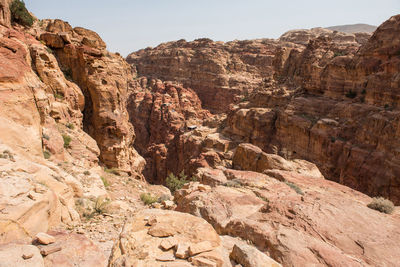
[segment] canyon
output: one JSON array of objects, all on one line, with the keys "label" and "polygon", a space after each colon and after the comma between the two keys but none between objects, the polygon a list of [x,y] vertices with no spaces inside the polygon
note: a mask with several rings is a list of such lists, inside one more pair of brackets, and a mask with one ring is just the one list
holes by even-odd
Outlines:
[{"label": "canyon", "polygon": [[[399,263],[400,205],[400,15],[391,17],[372,33],[347,33],[320,28],[288,31],[279,38],[225,42],[200,39],[189,42],[181,40],[134,52],[125,59],[117,53],[109,52],[105,43],[97,33],[58,19],[34,19],[32,25],[23,25],[12,17],[10,0],[0,1],[0,266],[246,266],[395,266]],[[386,210],[373,208],[375,197],[386,197]]]}]

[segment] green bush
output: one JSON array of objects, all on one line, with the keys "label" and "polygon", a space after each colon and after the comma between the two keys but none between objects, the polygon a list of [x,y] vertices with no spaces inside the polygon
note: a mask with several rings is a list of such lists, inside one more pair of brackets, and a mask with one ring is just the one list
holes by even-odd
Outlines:
[{"label": "green bush", "polygon": [[90,175],[90,172],[86,170],[86,171],[83,172],[83,174],[87,176]]},{"label": "green bush", "polygon": [[75,125],[71,123],[68,123],[67,122],[66,127],[72,130],[74,130],[75,129]]},{"label": "green bush", "polygon": [[229,180],[223,185],[229,187],[233,187],[238,188],[242,186],[242,184],[240,180],[238,179],[231,179],[233,180]]},{"label": "green bush", "polygon": [[20,24],[24,26],[29,26],[29,27],[33,25],[34,19],[26,8],[25,4],[23,0],[14,0],[11,5],[10,8],[12,21]]},{"label": "green bush", "polygon": [[97,214],[102,214],[106,212],[107,212],[108,207],[110,203],[110,200],[106,198],[101,197],[97,197],[95,202],[94,209]]},{"label": "green bush", "polygon": [[357,96],[357,92],[350,90],[344,95],[348,98],[351,98],[352,99],[356,97]]},{"label": "green bush", "polygon": [[301,195],[304,195],[304,193],[301,189],[300,187],[299,187],[295,184],[291,182],[285,181],[285,184],[289,186],[291,188],[297,193]]},{"label": "green bush", "polygon": [[[184,184],[185,184],[191,181],[189,180],[187,180],[187,176],[183,173],[185,172],[183,170],[179,175],[179,177],[174,175],[173,173],[170,173],[168,177],[166,179],[166,186],[170,189],[171,193],[173,193],[178,190],[182,188]],[[190,180],[194,180],[193,178]]]},{"label": "green bush", "polygon": [[51,157],[51,153],[49,151],[45,151],[44,150],[43,155],[45,159],[49,159]]},{"label": "green bush", "polygon": [[389,200],[382,197],[377,197],[379,198],[373,198],[372,202],[367,205],[370,208],[379,211],[383,213],[390,214],[394,211],[394,204]]},{"label": "green bush", "polygon": [[106,178],[102,176],[100,177],[105,187],[111,186],[110,185],[110,184]]},{"label": "green bush", "polygon": [[140,196],[140,198],[143,202],[144,204],[149,205],[153,204],[154,203],[158,202],[158,198],[154,196],[153,196],[149,193],[142,193]]},{"label": "green bush", "polygon": [[108,173],[112,174],[117,175],[119,176],[120,174],[118,170],[114,168],[109,168],[105,167],[104,170],[107,174]]},{"label": "green bush", "polygon": [[58,99],[63,100],[64,99],[64,95],[63,95],[59,93],[55,93],[54,96],[57,100]]},{"label": "green bush", "polygon": [[49,140],[50,140],[50,136],[44,133],[43,132],[42,136],[44,139]]},{"label": "green bush", "polygon": [[64,148],[68,148],[70,147],[70,143],[72,140],[73,139],[69,136],[64,134],[65,135],[62,135],[64,142]]}]

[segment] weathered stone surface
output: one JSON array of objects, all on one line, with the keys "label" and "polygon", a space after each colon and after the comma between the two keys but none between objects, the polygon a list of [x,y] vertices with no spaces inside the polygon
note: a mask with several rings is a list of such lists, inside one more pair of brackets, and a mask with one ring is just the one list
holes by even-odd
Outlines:
[{"label": "weathered stone surface", "polygon": [[145,177],[151,182],[160,183],[164,182],[169,172],[177,173],[182,170],[184,163],[176,159],[183,156],[179,148],[183,146],[180,142],[180,136],[188,131],[188,125],[195,125],[201,126],[203,120],[210,116],[209,112],[202,109],[200,101],[195,93],[190,89],[185,88],[177,84],[168,83],[164,83],[158,80],[151,80],[148,82],[146,78],[142,78],[137,88],[130,96],[127,107],[129,112],[131,122],[135,127],[137,138],[135,142],[135,147],[141,155],[143,155],[147,163],[144,172]]},{"label": "weathered stone surface", "polygon": [[46,45],[52,48],[63,48],[64,46],[64,41],[62,37],[60,35],[52,33],[44,33],[40,35],[40,40],[45,42]]},{"label": "weathered stone surface", "polygon": [[257,248],[268,255],[276,261],[286,266],[303,266],[309,264],[323,264],[335,266],[342,265],[353,266],[376,265],[395,265],[398,260],[396,251],[400,248],[397,241],[400,234],[399,227],[400,221],[398,216],[390,216],[371,210],[366,206],[372,199],[344,186],[322,179],[318,179],[291,171],[277,171],[284,177],[285,183],[263,174],[258,174],[260,182],[256,184],[255,173],[244,171],[235,171],[230,173],[232,179],[240,181],[237,187],[216,186],[207,192],[203,192],[191,186],[187,189],[180,190],[174,195],[178,205],[177,210],[193,214],[202,217],[212,224],[219,234],[235,236],[251,241]]},{"label": "weathered stone surface", "polygon": [[128,97],[129,89],[133,88],[133,78],[130,66],[119,56],[105,51],[105,44],[97,34],[89,30],[80,27],[72,29],[74,40],[71,44],[65,45],[63,49],[56,49],[56,55],[61,67],[80,88],[84,96],[85,102],[84,110],[83,128],[89,135],[95,139],[100,150],[100,159],[109,167],[117,168],[130,173],[140,174],[144,166],[144,160],[138,154],[133,147],[135,136],[134,130],[128,119],[128,115],[126,107],[126,102]]},{"label": "weathered stone surface", "polygon": [[30,245],[10,244],[0,246],[0,266],[3,267],[45,267],[44,262],[42,257],[37,247]]},{"label": "weathered stone surface", "polygon": [[[125,226],[118,240],[114,245],[112,254],[109,262],[109,266],[126,266],[127,263],[136,264],[143,266],[192,266],[187,260],[189,256],[189,251],[191,247],[204,258],[217,266],[221,266],[224,262],[224,257],[218,249],[222,249],[220,238],[211,225],[202,219],[191,215],[174,211],[160,210],[153,209],[151,210],[144,210],[135,215]],[[167,239],[151,235],[150,230],[158,225],[169,228],[173,236]],[[147,225],[148,218],[155,215],[157,222],[151,226]],[[216,253],[209,256],[200,252],[205,250],[214,252]],[[206,248],[201,248],[204,244],[208,244]],[[171,240],[166,246],[166,240]]]},{"label": "weathered stone surface", "polygon": [[48,255],[44,258],[44,262],[46,267],[55,266],[64,266],[69,267],[78,266],[82,267],[105,266],[107,265],[107,259],[102,252],[93,242],[83,235],[73,233],[53,232],[49,232],[58,240],[54,243],[46,247],[55,248],[61,248],[56,252],[52,253]]},{"label": "weathered stone surface", "polygon": [[52,236],[48,234],[41,232],[37,234],[36,233],[35,239],[39,244],[46,245],[53,243],[56,241],[55,237]]},{"label": "weathered stone surface", "polygon": [[[189,43],[184,40],[162,44],[153,49],[145,49],[131,54],[127,57],[127,61],[135,66],[140,75],[164,80],[181,82],[186,87],[192,88],[198,95],[204,107],[214,112],[225,112],[229,110],[229,104],[240,101],[248,93],[260,87],[264,86],[264,82],[274,75],[275,66],[280,68],[283,60],[296,45],[288,43],[282,44],[274,40],[266,39],[248,41],[214,42],[209,39],[199,39]],[[281,57],[274,58],[278,49]]]},{"label": "weathered stone surface", "polygon": [[240,264],[244,267],[256,267],[260,266],[271,267],[276,267],[283,266],[272,259],[255,248],[249,245],[241,244],[239,245],[235,244],[230,255],[231,259],[235,260],[236,262]]},{"label": "weathered stone surface", "polygon": [[9,7],[9,6],[12,1],[13,0],[0,0],[0,24],[4,26],[9,27],[11,24],[11,13]]},{"label": "weathered stone surface", "polygon": [[[308,45],[309,41],[321,37],[326,37],[332,39],[336,43],[342,43],[348,45],[354,44],[356,47],[359,43],[362,44],[365,39],[358,39],[356,34],[351,33],[347,33],[336,31],[331,30],[323,28],[314,28],[309,30],[292,30],[285,33],[279,38],[280,41],[291,42],[303,45]],[[366,32],[366,36],[370,37],[372,35],[367,33]]]},{"label": "weathered stone surface", "polygon": [[[137,70],[139,74],[162,79],[179,81],[195,90],[206,108],[214,112],[225,112],[230,110],[224,135],[236,142],[248,142],[258,146],[266,152],[280,155],[287,159],[305,159],[315,163],[327,178],[374,196],[382,195],[398,203],[399,193],[398,126],[398,110],[399,96],[397,71],[400,60],[396,53],[400,50],[398,37],[400,15],[396,15],[382,24],[368,41],[365,34],[347,34],[324,29],[298,30],[286,33],[277,41],[267,40],[239,41],[224,43],[204,39],[188,42],[183,40],[162,44],[152,49],[148,48],[131,54],[127,59]],[[204,157],[196,161],[197,167],[208,165]],[[221,107],[220,103],[234,103],[238,106]],[[220,162],[215,156],[213,162]]]}]

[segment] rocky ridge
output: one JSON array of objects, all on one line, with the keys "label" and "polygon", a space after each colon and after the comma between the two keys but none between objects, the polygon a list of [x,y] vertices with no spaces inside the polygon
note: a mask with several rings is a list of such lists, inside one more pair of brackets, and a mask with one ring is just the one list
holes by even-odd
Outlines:
[{"label": "rocky ridge", "polygon": [[130,54],[127,59],[137,70],[140,75],[180,82],[189,86],[198,94],[204,108],[216,113],[227,112],[228,118],[221,123],[219,132],[236,143],[251,142],[269,153],[275,153],[290,159],[305,159],[317,164],[325,177],[374,196],[384,196],[399,204],[398,182],[399,164],[397,155],[398,111],[398,76],[396,70],[399,62],[397,37],[399,16],[394,16],[380,26],[368,40],[368,34],[347,34],[318,28],[311,30],[297,30],[286,33],[278,40],[257,40],[222,43],[204,39],[187,42],[182,40],[159,45],[155,48],[149,48]]}]

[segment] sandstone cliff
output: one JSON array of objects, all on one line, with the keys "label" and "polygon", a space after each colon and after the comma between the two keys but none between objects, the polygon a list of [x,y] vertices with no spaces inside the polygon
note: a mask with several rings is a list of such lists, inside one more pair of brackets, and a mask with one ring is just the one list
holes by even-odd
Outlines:
[{"label": "sandstone cliff", "polygon": [[318,28],[311,30],[296,30],[286,33],[278,40],[268,40],[238,41],[223,43],[202,39],[191,42],[181,41],[162,44],[155,48],[148,48],[131,54],[126,58],[137,70],[140,75],[181,82],[190,87],[198,94],[204,108],[217,113],[228,112],[225,129],[221,133],[233,142],[251,142],[266,151],[279,154],[291,159],[305,159],[316,163],[326,177],[371,195],[379,195],[387,197],[399,204],[400,199],[399,184],[398,131],[399,121],[398,106],[399,102],[398,63],[398,37],[400,16],[394,16],[380,26],[370,39],[368,34],[347,34]]}]

